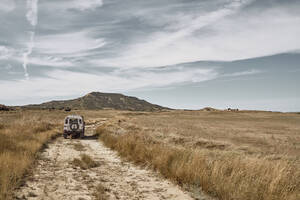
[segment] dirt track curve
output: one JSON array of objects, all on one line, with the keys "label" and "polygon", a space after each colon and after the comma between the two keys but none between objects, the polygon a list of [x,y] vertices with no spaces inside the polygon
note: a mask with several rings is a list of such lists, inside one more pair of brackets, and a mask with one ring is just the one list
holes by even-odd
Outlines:
[{"label": "dirt track curve", "polygon": [[[84,200],[95,199],[95,195],[96,187],[100,184],[106,188],[107,199],[122,199],[127,200],[136,199],[149,199],[153,200],[158,199],[187,200],[192,199],[187,193],[182,191],[179,187],[162,178],[150,170],[142,169],[133,165],[132,163],[122,161],[117,154],[117,153],[107,148],[97,139],[92,137],[94,133],[96,125],[87,126],[87,136],[84,140],[58,138],[55,142],[49,144],[49,146],[45,151],[41,153],[41,158],[38,162],[32,176],[27,179],[24,185],[20,188],[16,194],[16,199],[53,200]],[[75,158],[79,158],[83,153],[88,155],[101,164],[97,167],[85,170],[75,166],[70,162]],[[74,147],[76,143],[85,148],[79,150]]]}]

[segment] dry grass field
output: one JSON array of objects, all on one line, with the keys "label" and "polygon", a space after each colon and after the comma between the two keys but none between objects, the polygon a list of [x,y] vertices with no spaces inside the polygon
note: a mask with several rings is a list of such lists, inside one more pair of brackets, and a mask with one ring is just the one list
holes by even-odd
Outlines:
[{"label": "dry grass field", "polygon": [[193,188],[200,188],[206,192],[222,200],[230,200],[234,199],[245,200],[300,200],[300,115],[296,113],[281,113],[246,111],[233,112],[217,111],[210,112],[204,111],[170,111],[172,112],[148,113],[136,113],[130,112],[122,114],[100,127],[97,131],[106,145],[116,150],[126,158],[142,165],[150,166],[159,171],[166,177],[171,179],[181,185]]},{"label": "dry grass field", "polygon": [[[107,119],[104,125],[100,126],[97,130],[101,140],[108,146],[118,151],[120,155],[141,165],[151,167],[159,172],[164,176],[183,186],[196,194],[200,188],[207,193],[222,200],[240,199],[245,200],[300,200],[300,114],[294,113],[281,113],[246,111],[233,112],[215,111],[180,111],[158,112],[133,112],[104,110],[100,111],[73,111],[68,113],[61,111],[35,110],[37,111],[20,111],[0,112],[0,199],[11,199],[15,188],[22,184],[24,176],[34,170],[34,162],[39,157],[39,153],[46,145],[52,139],[62,132],[63,118],[69,114],[79,114],[84,115],[87,125],[94,124],[100,119]],[[73,145],[77,149],[82,151],[82,147]]]},{"label": "dry grass field", "polygon": [[21,184],[25,174],[30,173],[30,169],[34,162],[38,157],[39,151],[43,149],[47,143],[58,135],[62,133],[62,128],[63,120],[66,115],[75,113],[84,115],[89,123],[93,123],[94,119],[101,118],[110,117],[118,112],[115,111],[103,111],[99,112],[95,111],[76,111],[68,113],[61,111],[36,110],[34,111],[20,111],[0,112],[0,200],[12,199],[13,190]]},{"label": "dry grass field", "polygon": [[50,120],[51,116],[46,115],[45,113],[30,112],[6,112],[0,114],[0,185],[0,199],[11,199],[13,190],[16,187],[21,183],[22,178],[26,172],[28,172],[29,168],[33,163],[37,154],[36,154],[43,146],[46,142],[54,138],[57,134],[57,122],[54,117]]}]

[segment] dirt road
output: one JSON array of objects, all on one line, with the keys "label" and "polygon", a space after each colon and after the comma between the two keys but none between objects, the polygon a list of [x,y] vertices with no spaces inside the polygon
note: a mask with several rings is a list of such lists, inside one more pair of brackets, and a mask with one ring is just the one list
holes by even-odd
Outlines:
[{"label": "dirt road", "polygon": [[[108,197],[107,199],[147,199],[151,200],[158,199],[187,200],[192,199],[188,194],[182,191],[179,187],[160,177],[155,173],[149,170],[142,169],[133,165],[132,163],[122,161],[117,154],[117,153],[107,148],[93,136],[96,125],[92,125],[87,128],[87,137],[83,140],[66,140],[61,137],[54,142],[50,144],[48,148],[42,153],[37,165],[32,176],[27,179],[25,184],[19,190],[16,194],[16,199],[34,199],[57,200],[61,199],[66,200],[83,200],[96,199],[95,194],[96,189],[99,184],[103,186]],[[87,154],[100,164],[98,167],[83,170],[72,163],[75,158],[80,158],[80,154]]]}]

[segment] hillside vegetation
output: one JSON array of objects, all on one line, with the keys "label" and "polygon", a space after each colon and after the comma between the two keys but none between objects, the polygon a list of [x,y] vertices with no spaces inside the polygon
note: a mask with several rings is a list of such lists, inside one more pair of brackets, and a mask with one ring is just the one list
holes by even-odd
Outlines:
[{"label": "hillside vegetation", "polygon": [[139,99],[135,97],[126,96],[121,94],[109,93],[92,92],[82,97],[75,99],[69,100],[53,101],[40,104],[36,105],[32,105],[24,106],[21,108],[34,109],[60,109],[62,110],[68,108],[79,110],[89,110],[110,109],[120,110],[143,111],[158,111],[164,109],[168,109],[161,106],[152,104],[144,100]]},{"label": "hillside vegetation", "polygon": [[188,186],[190,190],[195,192],[195,188],[201,189],[210,194],[222,200],[230,200],[234,199],[247,200],[300,200],[300,116],[296,114],[288,114],[265,112],[233,112],[215,111],[211,112],[199,111],[173,111],[160,113],[130,113],[124,114],[100,127],[97,131],[102,141],[108,146],[118,151],[123,156],[139,164],[149,166],[161,172],[161,174],[183,186]]}]

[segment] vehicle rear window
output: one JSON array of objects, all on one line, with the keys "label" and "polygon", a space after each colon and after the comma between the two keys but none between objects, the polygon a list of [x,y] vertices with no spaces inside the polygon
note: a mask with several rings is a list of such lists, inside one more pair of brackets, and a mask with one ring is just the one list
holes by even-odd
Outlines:
[{"label": "vehicle rear window", "polygon": [[70,119],[69,122],[72,123],[78,123],[78,119]]},{"label": "vehicle rear window", "polygon": [[82,122],[82,120],[80,118],[79,121],[80,125]]}]

